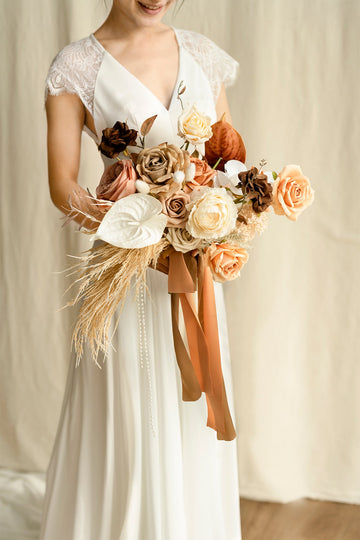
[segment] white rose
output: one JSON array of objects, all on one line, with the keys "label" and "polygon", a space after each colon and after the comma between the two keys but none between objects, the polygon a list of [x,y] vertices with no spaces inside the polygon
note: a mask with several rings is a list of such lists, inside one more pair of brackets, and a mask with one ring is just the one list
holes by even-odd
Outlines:
[{"label": "white rose", "polygon": [[192,237],[190,233],[186,229],[177,227],[177,228],[173,227],[169,228],[169,232],[165,235],[176,251],[179,251],[185,253],[199,247],[201,243],[201,239]]},{"label": "white rose", "polygon": [[178,119],[178,134],[194,145],[199,145],[209,140],[213,134],[211,126],[211,118],[203,113],[199,112],[195,105],[192,106],[185,109]]},{"label": "white rose", "polygon": [[191,202],[185,206],[190,212],[186,226],[186,228],[191,235],[196,238],[210,239],[214,239],[222,237],[230,233],[236,227],[237,209],[231,197],[227,193],[225,188],[215,188],[205,187],[192,193]]}]

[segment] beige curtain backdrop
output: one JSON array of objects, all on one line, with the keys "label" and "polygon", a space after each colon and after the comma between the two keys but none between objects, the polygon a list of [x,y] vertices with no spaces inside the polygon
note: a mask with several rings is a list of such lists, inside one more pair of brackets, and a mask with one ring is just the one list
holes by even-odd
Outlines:
[{"label": "beige curtain backdrop", "polygon": [[[240,62],[239,78],[228,94],[234,124],[243,136],[248,150],[247,165],[257,165],[261,157],[268,160],[270,168],[278,171],[286,164],[300,164],[304,173],[309,176],[316,193],[314,205],[295,223],[274,215],[267,233],[257,239],[240,279],[225,286],[236,399],[240,492],[248,498],[286,502],[303,496],[360,504],[360,407],[359,316],[360,294],[358,284],[360,254],[359,109],[358,34],[360,7],[359,0],[186,0],[178,16],[167,16],[167,23],[206,34]],[[102,0],[18,0],[1,3],[1,184],[2,296],[0,408],[0,467],[24,471],[45,472],[57,428],[70,352],[70,337],[76,311],[69,309],[57,311],[71,295],[63,295],[70,282],[62,271],[75,261],[67,254],[78,255],[86,245],[73,224],[61,229],[61,213],[52,204],[48,192],[46,154],[46,124],[42,98],[46,72],[55,53],[69,42],[84,37],[99,26],[107,13]],[[102,169],[94,142],[84,134],[80,183],[94,189]]]}]

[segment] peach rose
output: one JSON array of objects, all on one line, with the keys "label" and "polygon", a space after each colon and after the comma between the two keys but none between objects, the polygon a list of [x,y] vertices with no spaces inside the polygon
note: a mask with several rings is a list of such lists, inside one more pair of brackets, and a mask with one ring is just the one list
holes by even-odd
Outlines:
[{"label": "peach rose", "polygon": [[232,280],[239,277],[241,269],[248,259],[248,255],[247,251],[239,246],[227,243],[222,243],[220,244],[214,243],[204,250],[205,256],[205,261],[211,269],[214,281],[221,282]]},{"label": "peach rose", "polygon": [[204,161],[195,157],[191,157],[190,160],[195,166],[195,172],[194,177],[191,181],[187,182],[183,188],[185,192],[190,193],[192,190],[197,189],[206,185],[213,186],[213,179],[217,172],[217,171],[213,169]]},{"label": "peach rose", "polygon": [[296,221],[301,212],[313,202],[314,198],[314,191],[310,185],[309,179],[303,175],[302,171],[298,165],[287,165],[282,170],[276,179],[273,184],[273,200],[272,205],[277,215],[286,215],[291,221]]},{"label": "peach rose", "polygon": [[132,164],[132,161],[128,159],[124,159],[116,162],[107,167],[104,172],[96,189],[96,198],[116,201],[128,195],[135,193],[136,190],[135,183],[137,176],[136,172]]},{"label": "peach rose", "polygon": [[195,145],[201,144],[209,140],[212,135],[211,118],[208,116],[200,112],[194,104],[186,109],[185,109],[178,119],[178,135]]}]

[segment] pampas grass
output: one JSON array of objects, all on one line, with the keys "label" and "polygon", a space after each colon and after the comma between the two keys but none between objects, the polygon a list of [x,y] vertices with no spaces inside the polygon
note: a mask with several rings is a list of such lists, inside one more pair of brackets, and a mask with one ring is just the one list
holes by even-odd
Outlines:
[{"label": "pampas grass", "polygon": [[[141,284],[145,285],[147,292],[146,279],[146,270],[150,265],[155,266],[161,253],[169,244],[168,239],[162,238],[158,243],[138,249],[124,249],[105,243],[94,245],[79,258],[80,262],[69,268],[75,270],[68,275],[79,274],[79,276],[66,291],[79,282],[79,289],[74,299],[67,303],[62,309],[80,302],[80,309],[72,337],[76,355],[76,366],[78,366],[83,353],[84,343],[87,338],[90,346],[92,360],[100,367],[97,359],[100,349],[106,355],[110,341],[109,332],[112,319],[118,305],[120,314],[133,277],[136,279],[135,286],[134,301],[139,293]],[[115,322],[114,332],[119,322],[119,318]]]}]

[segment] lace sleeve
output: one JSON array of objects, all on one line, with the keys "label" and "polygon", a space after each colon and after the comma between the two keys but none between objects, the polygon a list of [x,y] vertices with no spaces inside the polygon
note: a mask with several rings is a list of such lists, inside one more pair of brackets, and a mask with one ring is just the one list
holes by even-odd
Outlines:
[{"label": "lace sleeve", "polygon": [[226,88],[233,85],[237,77],[238,73],[239,63],[223,49],[210,39],[202,34],[192,31],[179,29],[178,32],[180,36],[182,44],[193,56],[200,65],[208,79],[214,96],[215,104],[218,98],[222,82]]},{"label": "lace sleeve", "polygon": [[53,60],[51,64],[46,77],[45,85],[44,102],[49,95],[58,95],[66,93],[77,94],[89,112],[93,115],[94,103],[94,91],[97,74],[100,67],[103,56],[103,51],[88,37],[71,43],[60,50]]}]

